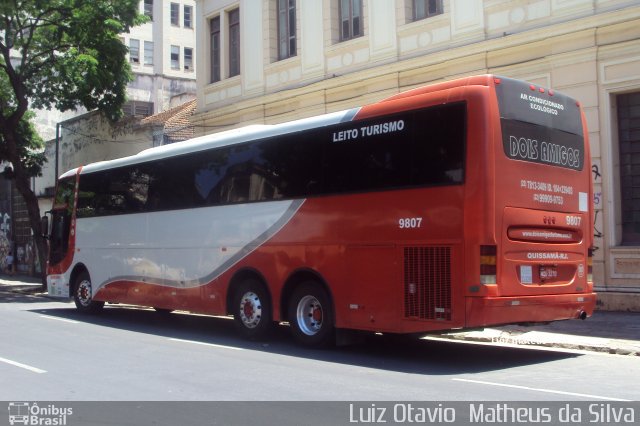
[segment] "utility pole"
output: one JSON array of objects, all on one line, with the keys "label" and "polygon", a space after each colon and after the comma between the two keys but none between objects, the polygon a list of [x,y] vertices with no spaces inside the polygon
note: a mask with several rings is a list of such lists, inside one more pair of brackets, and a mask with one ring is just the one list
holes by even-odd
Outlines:
[{"label": "utility pole", "polygon": [[55,170],[54,183],[54,187],[55,189],[57,185],[57,181],[59,174],[59,145],[60,135],[61,123],[56,123],[56,137],[55,158]]}]

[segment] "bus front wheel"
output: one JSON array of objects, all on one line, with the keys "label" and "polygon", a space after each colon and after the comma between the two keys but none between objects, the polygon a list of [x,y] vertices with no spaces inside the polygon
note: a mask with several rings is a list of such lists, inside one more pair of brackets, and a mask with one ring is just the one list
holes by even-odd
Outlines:
[{"label": "bus front wheel", "polygon": [[308,282],[300,285],[293,293],[289,303],[288,317],[294,339],[299,343],[305,346],[312,347],[325,347],[330,345],[334,340],[334,320],[332,304],[329,296],[323,287],[317,283],[313,282]]},{"label": "bus front wheel", "polygon": [[76,306],[79,311],[87,313],[97,313],[103,308],[104,302],[93,300],[92,287],[90,277],[87,271],[83,271],[78,276],[75,282],[74,289],[74,301]]},{"label": "bus front wheel", "polygon": [[268,294],[263,285],[257,279],[246,279],[239,284],[234,291],[233,306],[232,312],[236,325],[240,332],[245,338],[254,339],[263,339],[268,335],[272,327],[271,312],[271,307]]}]

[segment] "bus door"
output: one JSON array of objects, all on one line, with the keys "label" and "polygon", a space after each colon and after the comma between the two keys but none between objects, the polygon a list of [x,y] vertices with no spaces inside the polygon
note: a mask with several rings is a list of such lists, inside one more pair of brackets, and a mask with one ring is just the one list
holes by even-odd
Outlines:
[{"label": "bus door", "polygon": [[52,209],[50,212],[51,218],[51,224],[49,238],[49,259],[47,284],[48,288],[48,294],[56,296],[65,297],[69,297],[69,283],[65,281],[62,277],[72,262],[73,252],[75,244],[74,237],[71,232],[75,202],[76,175],[60,179],[57,185],[57,189]]}]

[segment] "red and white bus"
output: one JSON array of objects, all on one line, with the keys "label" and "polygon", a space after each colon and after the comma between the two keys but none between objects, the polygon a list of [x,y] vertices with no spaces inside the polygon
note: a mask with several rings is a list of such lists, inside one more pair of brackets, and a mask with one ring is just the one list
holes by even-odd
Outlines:
[{"label": "red and white bus", "polygon": [[359,330],[388,333],[418,333],[524,322],[542,322],[591,316],[596,298],[590,276],[593,215],[590,152],[584,115],[579,102],[550,89],[503,77],[483,75],[421,87],[367,106],[281,124],[251,126],[143,151],[135,156],[81,166],[60,176],[51,216],[50,253],[47,279],[49,295],[74,298],[79,310],[94,312],[109,302],[218,315],[232,315],[245,336],[262,337],[275,322],[288,322],[297,341],[310,346],[330,343],[337,330]]}]

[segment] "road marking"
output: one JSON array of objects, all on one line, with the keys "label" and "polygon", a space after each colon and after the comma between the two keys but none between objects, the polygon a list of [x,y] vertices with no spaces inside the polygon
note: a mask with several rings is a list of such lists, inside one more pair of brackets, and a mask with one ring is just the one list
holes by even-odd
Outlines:
[{"label": "road marking", "polygon": [[44,370],[31,366],[14,361],[4,358],[0,358],[0,362],[2,362],[21,368],[37,373],[41,374],[42,373],[46,373],[46,370]]},{"label": "road marking", "polygon": [[227,349],[240,351],[244,349],[241,348],[234,347],[228,346],[215,344],[197,341],[180,339],[174,338],[169,338],[169,340],[179,342],[196,344],[200,345],[213,347]]},{"label": "road marking", "polygon": [[78,321],[61,318],[45,315],[40,315],[40,317],[52,320],[60,321],[69,323],[78,324],[80,323]]},{"label": "road marking", "polygon": [[479,384],[511,388],[533,391],[540,392],[558,394],[568,396],[575,396],[589,398],[599,400],[619,401],[626,402],[630,402],[631,400],[587,394],[578,393],[555,390],[550,389],[536,388],[529,387],[525,386],[515,385],[485,381],[455,378],[451,379],[456,381]]}]

